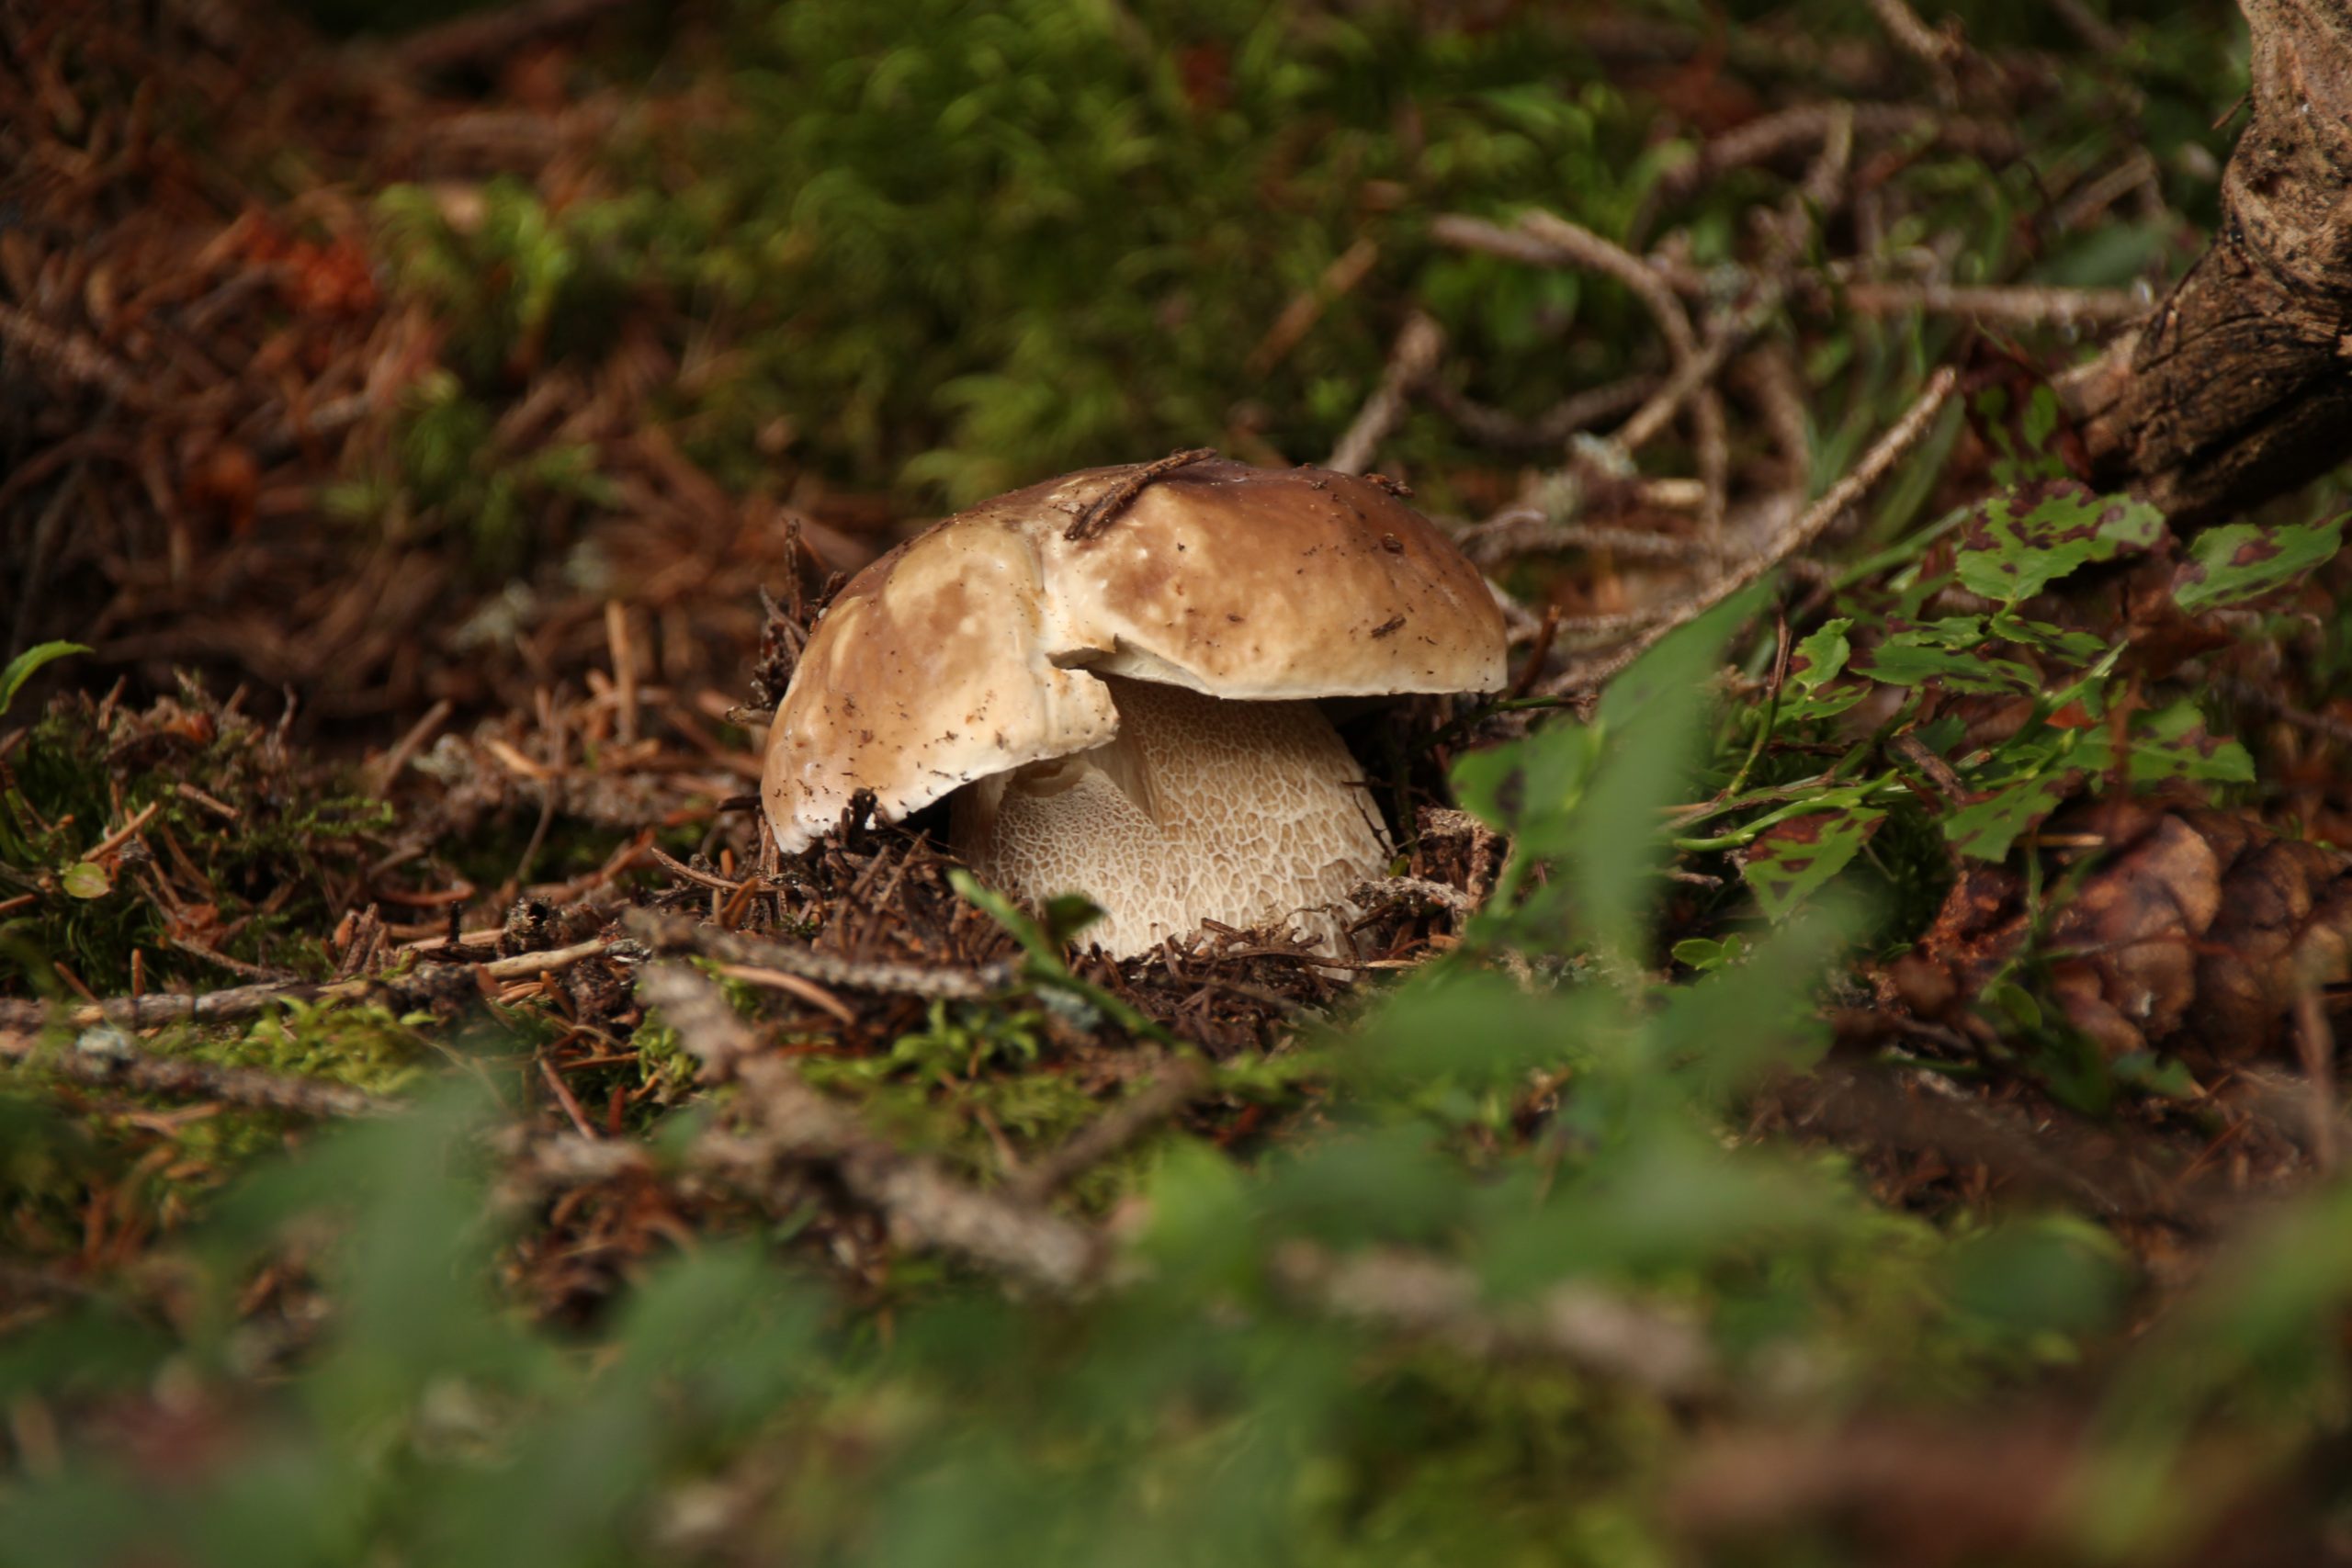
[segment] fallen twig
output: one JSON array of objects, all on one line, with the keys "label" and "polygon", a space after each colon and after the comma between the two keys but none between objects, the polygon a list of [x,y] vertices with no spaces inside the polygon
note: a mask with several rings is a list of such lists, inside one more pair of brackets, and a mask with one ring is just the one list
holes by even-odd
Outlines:
[{"label": "fallen twig", "polygon": [[664,963],[650,966],[639,981],[639,995],[659,1010],[710,1077],[733,1079],[743,1086],[753,1127],[741,1134],[711,1134],[697,1141],[693,1157],[697,1167],[759,1179],[786,1162],[816,1160],[831,1168],[849,1192],[881,1213],[902,1243],[955,1253],[1057,1293],[1076,1292],[1095,1276],[1102,1247],[1096,1234],[1040,1207],[962,1185],[928,1159],[901,1150],[868,1131],[853,1113],[809,1088],[785,1058],[769,1053],[716,984],[682,964]]},{"label": "fallen twig", "polygon": [[1473,440],[1489,446],[1510,449],[1555,448],[1571,436],[1607,419],[1621,417],[1640,405],[1660,383],[1657,376],[1636,375],[1570,395],[1532,419],[1524,419],[1476,401],[1433,376],[1423,389],[1430,406],[1455,423]]},{"label": "fallen twig", "polygon": [[1368,468],[1379,446],[1403,419],[1411,393],[1433,372],[1446,343],[1443,332],[1431,318],[1417,310],[1409,316],[1398,333],[1379,384],[1333,448],[1324,466],[1338,473],[1361,474]]},{"label": "fallen twig", "polygon": [[1314,1243],[1291,1242],[1270,1259],[1272,1278],[1293,1299],[1333,1315],[1435,1339],[1477,1359],[1552,1359],[1670,1400],[1686,1401],[1715,1391],[1719,1376],[1712,1348],[1698,1325],[1664,1306],[1647,1305],[1580,1281],[1557,1284],[1518,1309],[1497,1309],[1484,1303],[1478,1278],[1468,1269],[1423,1254],[1385,1248],[1339,1257]]},{"label": "fallen twig", "polygon": [[1838,305],[1871,316],[1916,310],[1937,314],[1959,314],[2007,324],[2069,327],[2134,321],[2147,313],[2152,303],[2136,290],[2110,288],[2072,288],[2037,286],[1971,287],[1931,282],[1912,283],[1857,281],[1835,292]]},{"label": "fallen twig", "polygon": [[533,39],[582,25],[620,6],[627,0],[530,0],[460,17],[421,30],[401,40],[390,52],[400,65],[415,72],[443,71],[481,61],[503,59]]},{"label": "fallen twig", "polygon": [[1477,905],[1469,894],[1445,884],[1422,877],[1400,876],[1361,882],[1347,894],[1348,901],[1367,908],[1417,902],[1442,908],[1458,916],[1474,912]]},{"label": "fallen twig", "polygon": [[0,1056],[87,1084],[125,1089],[187,1100],[212,1100],[322,1118],[383,1114],[398,1108],[398,1103],[349,1087],[308,1077],[148,1053],[118,1028],[86,1028],[72,1043],[45,1051],[37,1033],[0,1027]]},{"label": "fallen twig", "polygon": [[1681,197],[1726,170],[1770,162],[1820,143],[1834,133],[1837,121],[1849,115],[1855,136],[1875,140],[1917,137],[1996,164],[2016,156],[2020,147],[2014,129],[1995,120],[1958,118],[1924,105],[1832,103],[1801,105],[1756,118],[1706,142],[1698,158],[1665,175],[1661,185],[1668,195]]},{"label": "fallen twig", "polygon": [[1150,1084],[1128,1097],[1021,1172],[1009,1185],[1013,1195],[1030,1201],[1042,1201],[1070,1180],[1115,1154],[1200,1097],[1207,1084],[1207,1074],[1196,1061],[1178,1058]]},{"label": "fallen twig", "polygon": [[1085,508],[1065,531],[1064,538],[1071,542],[1081,542],[1095,537],[1113,524],[1147,488],[1173,471],[1218,456],[1215,448],[1203,447],[1180,451],[1139,466]]},{"label": "fallen twig", "polygon": [[1554,522],[1537,507],[1519,506],[1503,511],[1464,531],[1457,539],[1466,555],[1482,566],[1490,566],[1517,556],[1543,551],[1582,550],[1611,553],[1625,559],[1685,561],[1703,558],[1708,552],[1702,542],[1648,530]]},{"label": "fallen twig", "polygon": [[618,942],[593,939],[565,948],[516,954],[480,964],[421,964],[406,976],[370,976],[335,982],[289,981],[261,983],[201,993],[157,993],[98,999],[60,1009],[37,1000],[0,998],[0,1027],[29,1032],[54,1024],[84,1031],[104,1024],[132,1031],[181,1023],[211,1024],[249,1021],[282,1003],[356,1000],[391,989],[431,992],[452,983],[471,987],[477,976],[503,980],[547,975],[621,947]]},{"label": "fallen twig", "polygon": [[623,930],[661,954],[691,952],[728,963],[774,970],[827,987],[944,999],[978,999],[1003,990],[1016,982],[1012,965],[994,963],[969,971],[900,963],[854,961],[811,949],[730,932],[690,918],[635,908],[622,914]]},{"label": "fallen twig", "polygon": [[1957,371],[1947,366],[1936,371],[1911,407],[1880,438],[1853,468],[1767,546],[1741,561],[1696,594],[1660,615],[1630,644],[1592,668],[1574,671],[1546,686],[1546,695],[1603,684],[1670,631],[1691,621],[1750,584],[1809,544],[1871,489],[1917,444],[1957,385]]}]

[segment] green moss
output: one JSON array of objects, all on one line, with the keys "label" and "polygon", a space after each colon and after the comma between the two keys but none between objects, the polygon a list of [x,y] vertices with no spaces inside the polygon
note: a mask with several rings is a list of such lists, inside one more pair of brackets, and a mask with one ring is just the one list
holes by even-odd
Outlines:
[{"label": "green moss", "polygon": [[[37,902],[0,924],[0,952],[12,955],[18,987],[47,989],[57,984],[49,961],[62,960],[94,990],[126,989],[131,949],[145,950],[151,987],[178,974],[217,984],[218,968],[174,951],[173,936],[216,942],[229,956],[313,976],[325,972],[317,933],[332,921],[323,883],[356,869],[360,856],[393,825],[390,807],[358,793],[345,772],[275,757],[258,725],[230,714],[192,686],[142,716],[118,716],[103,733],[96,726],[97,708],[85,694],[61,699],[36,724],[10,763],[15,783],[0,792],[0,891],[35,890]],[[85,859],[113,831],[152,808],[139,840],[97,862]],[[162,899],[147,891],[147,863],[161,856],[153,876],[177,887],[187,926],[174,927]],[[234,816],[228,821],[188,791],[225,804]]]}]

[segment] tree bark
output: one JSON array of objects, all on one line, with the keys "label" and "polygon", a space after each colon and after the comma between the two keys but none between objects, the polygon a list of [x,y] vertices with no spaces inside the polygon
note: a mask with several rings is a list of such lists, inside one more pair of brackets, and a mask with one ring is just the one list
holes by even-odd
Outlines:
[{"label": "tree bark", "polygon": [[2352,457],[2352,0],[2239,0],[2251,28],[2253,118],[2223,173],[2222,221],[2212,244],[2140,332],[2123,372],[2084,389],[2083,434],[2098,479],[2129,485],[2184,527],[2223,519],[2300,486]]}]

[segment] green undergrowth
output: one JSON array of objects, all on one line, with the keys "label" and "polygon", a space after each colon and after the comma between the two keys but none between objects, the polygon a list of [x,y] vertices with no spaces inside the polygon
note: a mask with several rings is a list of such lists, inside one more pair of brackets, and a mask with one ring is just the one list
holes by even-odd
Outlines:
[{"label": "green undergrowth", "polygon": [[[35,720],[0,773],[0,897],[32,894],[30,904],[0,918],[0,973],[13,992],[57,990],[56,961],[101,995],[128,990],[132,949],[142,952],[149,989],[191,981],[209,988],[235,976],[187,948],[195,946],[301,976],[322,976],[330,964],[320,937],[348,901],[339,895],[393,825],[390,807],[368,795],[350,772],[288,755],[265,726],[228,709],[192,682],[142,713],[106,712],[85,694],[66,694]],[[107,848],[107,840],[145,815],[137,835]]]},{"label": "green undergrowth", "polygon": [[[783,462],[855,489],[953,506],[1068,468],[1207,444],[1261,462],[1320,458],[1379,382],[1400,322],[1419,310],[1448,333],[1447,378],[1474,398],[1530,418],[1568,394],[1659,363],[1641,306],[1614,281],[1441,246],[1430,224],[1449,211],[1505,222],[1540,208],[1641,248],[1665,236],[1697,267],[1739,260],[1752,211],[1787,197],[1781,175],[1750,169],[1671,195],[1665,186],[1704,141],[1684,114],[1746,107],[1745,86],[1602,65],[1572,20],[1532,6],[1458,27],[1402,6],[1095,5],[1089,0],[777,6],[738,0],[654,71],[656,88],[692,74],[706,95],[622,127],[606,146],[608,192],[555,199],[513,177],[466,188],[395,185],[375,193],[381,249],[396,290],[428,303],[448,333],[446,366],[413,391],[398,450],[337,491],[337,509],[399,533],[451,529],[482,570],[504,572],[560,540],[549,519],[612,503],[599,455],[575,441],[502,446],[497,417],[550,367],[586,367],[611,346],[604,324],[625,314],[692,366],[655,389],[645,412],[731,491],[770,488]],[[2182,263],[2185,234],[2117,213],[2076,233],[2053,227],[2047,195],[2111,160],[2119,119],[2134,127],[2167,199],[2196,220],[2210,218],[2225,134],[2206,123],[2241,77],[2211,45],[2212,25],[2132,27],[2122,52],[2073,62],[2017,130],[2030,156],[1996,164],[1921,141],[1890,163],[1888,261],[1941,246],[1951,280],[2119,287]],[[1901,316],[1797,332],[1817,489],[1841,474],[1955,330]],[[1444,416],[1417,402],[1382,451],[1442,511],[1476,505],[1456,480],[1493,466]],[[1987,46],[2079,47],[2041,12],[1990,4],[1961,8]],[[1727,43],[1749,72],[1794,103],[1839,96],[1732,29]],[[1891,528],[1917,506],[1896,493],[1881,510]],[[1875,24],[1856,6],[1836,26],[1867,37]],[[639,67],[622,51],[597,63],[626,77]]]},{"label": "green undergrowth", "polygon": [[[1737,1130],[1758,1083],[1821,1057],[1820,989],[1870,919],[1834,882],[1675,984],[1645,959],[1671,853],[1652,803],[1701,789],[1729,755],[1704,678],[1750,604],[1736,604],[1670,639],[1617,684],[1571,750],[1544,732],[1466,770],[1465,795],[1508,774],[1515,867],[1463,945],[1306,1040],[1317,1115],[1245,1158],[1193,1132],[1164,1130],[1068,1202],[1114,1214],[1118,1262],[1102,1286],[1074,1300],[1023,1299],[945,1260],[899,1254],[854,1298],[795,1240],[808,1213],[650,1256],[611,1311],[583,1331],[537,1328],[493,1292],[494,1261],[524,1215],[486,1207],[488,1106],[466,1074],[443,1074],[409,1115],[322,1134],[220,1193],[172,1252],[187,1292],[168,1327],[122,1333],[109,1285],[0,1347],[0,1397],[52,1410],[163,1397],[213,1433],[195,1462],[168,1470],[66,1451],[51,1472],[0,1488],[0,1528],[47,1564],[111,1563],[164,1549],[188,1562],[618,1564],[719,1560],[749,1540],[801,1562],[1657,1562],[1682,1561],[1666,1502],[1703,1435],[1679,1410],[1694,1399],[1727,1422],[1825,1421],[1849,1411],[1965,1412],[2054,1377],[2079,1382],[2093,1419],[2092,1468],[2052,1529],[2137,1562],[2206,1528],[2222,1492],[2191,1463],[2194,1436],[2258,1418],[2274,1448],[2336,1420],[2345,1346],[2326,1326],[2352,1296],[2352,1212],[2333,1188],[2290,1206],[2153,1336],[2128,1337],[2136,1275],[2112,1235],[2063,1211],[1917,1214],[1882,1205],[1842,1157]],[[998,1168],[971,1140],[982,1107],[1023,1146],[1051,1146],[1084,1109],[1053,1081],[1046,1011],[1073,995],[1042,957],[1015,997],[934,1012],[883,1056],[797,1059],[810,1077],[985,1184]],[[1633,1303],[1691,1358],[1688,1393],[1664,1398],[1637,1375],[1487,1348],[1454,1316],[1536,1314],[1596,1292]],[[281,1381],[248,1381],[253,1333],[230,1304],[297,1241],[304,1272],[334,1308]],[[1301,1280],[1405,1260],[1457,1271],[1435,1314],[1392,1321]],[[1495,946],[1583,954],[1579,980],[1529,989],[1483,960]],[[1839,1562],[1832,1542],[1795,1540],[1754,1561]]]},{"label": "green undergrowth", "polygon": [[[0,1245],[27,1258],[71,1255],[70,1236],[91,1226],[93,1210],[105,1213],[107,1224],[143,1237],[167,1235],[203,1211],[209,1196],[304,1134],[308,1118],[222,1103],[187,1104],[166,1097],[99,1091],[48,1074],[38,1054],[7,1085],[6,1135],[10,1207],[0,1220]],[[137,1042],[140,1050],[161,1056],[226,1067],[264,1069],[396,1098],[415,1092],[469,1054],[440,1042],[441,1027],[429,1014],[399,1015],[374,1002],[287,1000],[246,1025],[169,1025]],[[76,1049],[74,1031],[55,1027],[41,1047],[51,1054]]]}]

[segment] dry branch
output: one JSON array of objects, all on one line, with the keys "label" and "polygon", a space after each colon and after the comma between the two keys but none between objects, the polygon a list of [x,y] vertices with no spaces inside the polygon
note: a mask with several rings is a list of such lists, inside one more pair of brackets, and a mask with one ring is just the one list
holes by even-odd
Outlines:
[{"label": "dry branch", "polygon": [[2148,312],[2147,301],[2132,290],[2024,286],[1962,286],[1939,283],[1853,282],[1833,296],[1844,308],[1868,315],[1888,315],[1917,310],[1928,313],[1962,315],[2008,325],[2074,327],[2134,321]]},{"label": "dry branch", "polygon": [[1445,346],[1445,333],[1431,318],[1415,310],[1399,332],[1379,385],[1339,440],[1324,466],[1339,473],[1360,474],[1367,469],[1379,446],[1403,419],[1410,394],[1431,375]]},{"label": "dry branch", "polygon": [[1203,1095],[1208,1081],[1207,1074],[1197,1061],[1182,1060],[1171,1063],[1153,1082],[1127,1098],[1021,1172],[1011,1187],[1014,1195],[1033,1201],[1043,1201],[1069,1181],[1125,1148]]},{"label": "dry branch", "polygon": [[1486,1305],[1476,1276],[1462,1267],[1423,1254],[1385,1249],[1338,1257],[1311,1243],[1291,1242],[1270,1260],[1272,1279],[1291,1297],[1316,1311],[1440,1342],[1479,1359],[1545,1359],[1679,1402],[1712,1393],[1718,1375],[1712,1349],[1700,1327],[1679,1315],[1577,1281],[1556,1285],[1516,1310]]},{"label": "dry branch", "polygon": [[1015,982],[1015,972],[1010,964],[991,964],[967,970],[898,963],[857,962],[808,948],[734,933],[688,918],[639,908],[623,914],[622,928],[657,953],[694,953],[726,963],[773,970],[825,987],[951,1000],[978,999],[1005,989]]},{"label": "dry branch", "polygon": [[1922,438],[1957,384],[1957,372],[1948,367],[1936,371],[1917,399],[1852,469],[1770,543],[1680,604],[1608,616],[1585,617],[1580,623],[1562,621],[1562,629],[1590,633],[1640,630],[1640,636],[1594,666],[1572,671],[1549,684],[1550,694],[1589,688],[1605,682],[1674,628],[1687,624],[1755,581],[1807,546],[1880,482]]},{"label": "dry branch", "polygon": [[443,71],[507,56],[537,39],[582,26],[620,7],[627,0],[530,0],[526,3],[497,7],[423,29],[401,40],[390,52],[397,63],[414,72]]},{"label": "dry branch", "polygon": [[659,1009],[709,1077],[738,1080],[744,1089],[752,1127],[746,1134],[707,1135],[696,1146],[696,1163],[760,1179],[792,1161],[816,1161],[829,1168],[851,1194],[880,1213],[902,1243],[959,1254],[996,1271],[1061,1294],[1080,1289],[1095,1275],[1102,1247],[1095,1234],[1043,1209],[958,1183],[930,1160],[901,1150],[868,1131],[854,1115],[808,1087],[785,1058],[772,1055],[713,982],[683,964],[665,963],[650,967],[639,981],[639,995]]},{"label": "dry branch", "polygon": [[480,964],[422,964],[403,977],[371,976],[328,983],[295,981],[264,983],[200,993],[157,993],[107,998],[59,1008],[36,1000],[0,998],[0,1027],[28,1031],[57,1024],[79,1030],[108,1025],[128,1031],[186,1023],[207,1024],[248,1021],[281,1003],[355,1000],[387,992],[433,994],[455,986],[460,990],[474,988],[478,979],[510,980],[547,975],[614,950],[619,943],[597,939],[560,949],[517,954]]},{"label": "dry branch", "polygon": [[44,1050],[37,1034],[0,1027],[0,1057],[90,1085],[123,1089],[183,1100],[217,1101],[315,1117],[343,1117],[381,1114],[398,1109],[398,1103],[352,1088],[318,1079],[159,1055],[141,1049],[130,1037],[111,1027],[91,1028],[60,1048]]}]

